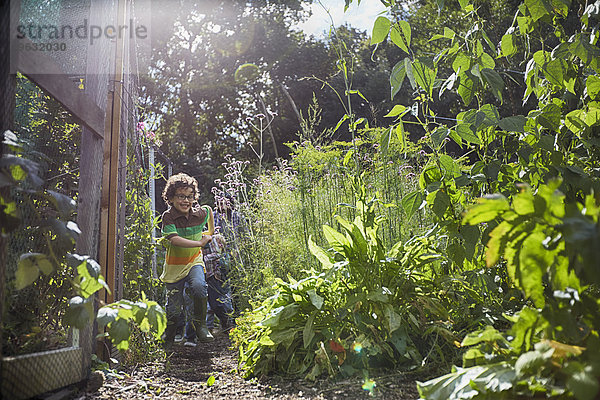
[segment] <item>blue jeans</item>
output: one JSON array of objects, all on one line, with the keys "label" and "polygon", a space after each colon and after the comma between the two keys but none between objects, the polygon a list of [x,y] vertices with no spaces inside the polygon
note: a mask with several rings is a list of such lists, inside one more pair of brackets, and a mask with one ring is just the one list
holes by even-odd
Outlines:
[{"label": "blue jeans", "polygon": [[208,289],[205,277],[203,265],[199,264],[192,267],[190,271],[186,277],[174,283],[166,283],[167,295],[166,310],[168,326],[176,326],[184,304],[184,289],[186,286],[191,298],[206,298],[208,295]]},{"label": "blue jeans", "polygon": [[220,321],[222,328],[231,327],[233,315],[234,312],[230,289],[226,282],[221,281],[212,276],[207,279],[208,289],[208,300],[213,313],[208,315],[208,327],[214,326],[214,315],[216,314]]},{"label": "blue jeans", "polygon": [[[210,329],[214,328],[214,318],[215,313],[219,319],[222,328],[228,328],[232,326],[234,310],[231,296],[231,292],[228,285],[218,280],[213,275],[207,279],[208,293],[207,327]],[[186,312],[185,313],[187,322],[185,322],[185,340],[192,341],[196,338],[194,327],[192,323],[193,303],[189,294],[189,288],[186,284],[184,299]]]}]

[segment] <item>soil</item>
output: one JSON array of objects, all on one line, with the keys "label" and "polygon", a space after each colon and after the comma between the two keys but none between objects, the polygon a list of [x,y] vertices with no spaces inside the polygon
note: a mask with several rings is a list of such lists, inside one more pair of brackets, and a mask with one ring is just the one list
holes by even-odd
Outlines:
[{"label": "soil", "polygon": [[371,378],[377,383],[372,393],[367,392],[362,389],[363,380],[358,378],[335,380],[323,378],[316,382],[312,382],[275,376],[246,380],[237,371],[237,354],[226,335],[219,335],[213,343],[198,345],[196,348],[175,344],[172,355],[163,360],[133,368],[120,374],[109,374],[95,372],[85,386],[75,392],[71,392],[69,398],[78,400],[89,399],[97,400],[104,399],[154,399],[158,398],[173,399],[311,399],[362,399],[373,398],[408,400],[415,400],[419,398],[416,388],[415,377],[398,373],[383,373]]}]

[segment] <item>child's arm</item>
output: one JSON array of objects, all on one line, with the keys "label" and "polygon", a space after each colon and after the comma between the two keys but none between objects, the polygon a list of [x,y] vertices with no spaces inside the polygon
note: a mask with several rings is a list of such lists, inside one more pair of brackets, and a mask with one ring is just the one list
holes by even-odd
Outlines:
[{"label": "child's arm", "polygon": [[203,232],[203,235],[213,235],[214,233],[215,228],[214,223],[214,215],[212,210],[210,206],[206,205],[207,210],[208,214],[208,224],[207,231]]},{"label": "child's arm", "polygon": [[180,247],[187,248],[203,247],[207,244],[212,240],[212,235],[203,235],[202,239],[199,241],[192,240],[184,238],[178,235],[174,235],[168,239],[172,245]]}]

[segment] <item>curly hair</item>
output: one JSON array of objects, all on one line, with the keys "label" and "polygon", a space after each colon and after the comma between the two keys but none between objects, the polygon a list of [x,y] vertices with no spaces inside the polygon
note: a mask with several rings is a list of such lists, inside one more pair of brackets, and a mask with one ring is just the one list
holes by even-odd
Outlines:
[{"label": "curly hair", "polygon": [[170,199],[174,197],[177,190],[181,188],[192,188],[195,200],[197,200],[199,196],[198,183],[196,179],[184,173],[180,173],[171,176],[168,180],[162,193],[162,197],[164,201],[168,204]]}]

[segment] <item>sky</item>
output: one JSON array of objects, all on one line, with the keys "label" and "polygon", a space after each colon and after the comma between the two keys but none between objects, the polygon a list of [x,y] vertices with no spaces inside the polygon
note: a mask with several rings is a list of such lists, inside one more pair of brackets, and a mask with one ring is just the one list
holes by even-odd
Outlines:
[{"label": "sky", "polygon": [[356,28],[367,31],[370,36],[373,24],[379,13],[386,9],[379,0],[361,0],[360,5],[357,5],[358,1],[354,0],[345,14],[344,12],[345,0],[320,0],[322,7],[316,0],[310,7],[314,14],[305,22],[298,25],[299,29],[303,30],[306,34],[321,38],[326,37],[330,27],[331,21],[323,6],[329,10],[333,19],[335,27],[346,23]]}]

